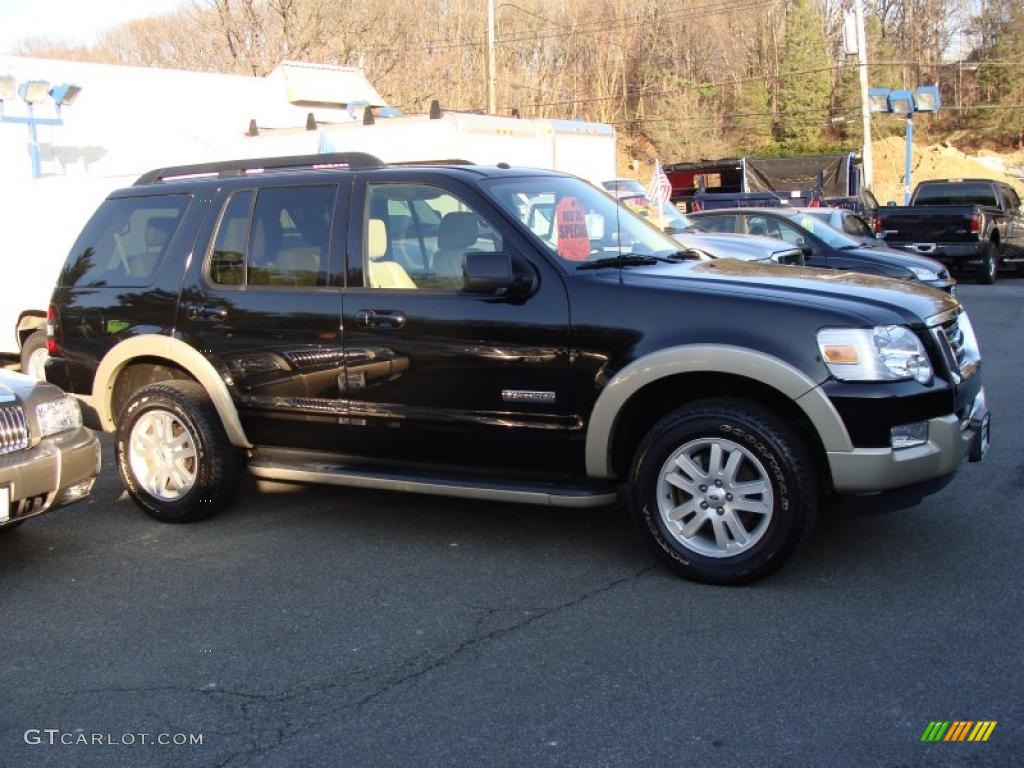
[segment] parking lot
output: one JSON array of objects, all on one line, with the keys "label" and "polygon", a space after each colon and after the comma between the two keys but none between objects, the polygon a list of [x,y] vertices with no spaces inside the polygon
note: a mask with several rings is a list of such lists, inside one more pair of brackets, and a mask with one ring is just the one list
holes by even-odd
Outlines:
[{"label": "parking lot", "polygon": [[[1008,277],[993,288],[964,283],[959,292],[978,329],[994,422],[992,452],[984,464],[966,466],[953,484],[915,509],[883,516],[823,515],[812,538],[781,572],[749,588],[717,588],[683,581],[656,564],[620,510],[562,510],[345,489],[246,484],[233,507],[208,522],[190,526],[164,526],[146,517],[123,495],[106,438],[104,472],[89,502],[35,520],[0,539],[0,601],[4,649],[0,683],[7,702],[0,715],[0,764],[67,766],[389,766],[430,765],[621,766],[1024,766],[1023,696],[1024,407],[1021,395],[1024,279]],[[202,734],[202,745],[25,743],[29,728],[124,741],[124,734]],[[998,725],[986,743],[921,743],[922,732],[932,720],[997,720]]]}]

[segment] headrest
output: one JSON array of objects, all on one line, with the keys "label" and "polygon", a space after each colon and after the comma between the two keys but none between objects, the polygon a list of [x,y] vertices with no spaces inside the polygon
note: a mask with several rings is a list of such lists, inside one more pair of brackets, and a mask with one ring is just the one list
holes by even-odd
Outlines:
[{"label": "headrest", "polygon": [[367,250],[368,258],[372,261],[378,260],[384,256],[387,250],[388,241],[386,225],[382,219],[368,218],[367,237]]},{"label": "headrest", "polygon": [[149,219],[147,223],[145,235],[145,239],[147,247],[161,248],[165,245],[175,230],[177,223],[177,219],[173,217],[159,217]]},{"label": "headrest", "polygon": [[478,237],[477,215],[471,212],[452,212],[445,215],[441,220],[438,233],[438,248],[448,250],[457,250],[464,249],[474,244]]}]

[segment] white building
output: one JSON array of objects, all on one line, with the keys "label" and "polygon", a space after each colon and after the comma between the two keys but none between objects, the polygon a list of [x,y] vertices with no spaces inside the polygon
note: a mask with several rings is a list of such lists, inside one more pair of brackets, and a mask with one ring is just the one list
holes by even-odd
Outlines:
[{"label": "white building", "polygon": [[[342,123],[361,118],[361,110],[350,114],[346,106],[364,102],[376,107],[387,105],[358,68],[283,62],[265,78],[110,65],[0,55],[0,76],[12,75],[18,83],[43,79],[54,85],[68,82],[82,88],[75,102],[62,110],[63,126],[39,126],[38,133],[43,176],[80,175],[107,177],[137,175],[154,167],[246,156],[245,134],[252,119],[260,129],[302,128],[310,111],[318,122]],[[25,124],[0,123],[0,178],[4,183],[31,178],[28,128]],[[17,97],[3,104],[6,116],[26,116],[26,105]],[[36,117],[55,117],[52,102],[36,106]]]}]

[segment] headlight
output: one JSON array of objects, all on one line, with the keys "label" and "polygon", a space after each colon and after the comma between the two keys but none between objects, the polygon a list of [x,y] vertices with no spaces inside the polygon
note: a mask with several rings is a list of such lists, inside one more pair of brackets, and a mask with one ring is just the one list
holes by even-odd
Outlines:
[{"label": "headlight", "polygon": [[926,351],[921,341],[910,329],[903,326],[877,326],[872,329],[837,328],[819,330],[817,337],[819,349],[823,360],[835,378],[847,381],[881,381],[913,379],[923,384],[929,383],[932,378],[932,368]]},{"label": "headlight", "polygon": [[82,420],[81,411],[77,400],[71,396],[66,396],[59,399],[42,403],[36,406],[36,413],[42,437],[45,437],[82,426]]},{"label": "headlight", "polygon": [[933,281],[938,279],[938,275],[935,271],[922,267],[910,266],[909,269],[919,281]]}]

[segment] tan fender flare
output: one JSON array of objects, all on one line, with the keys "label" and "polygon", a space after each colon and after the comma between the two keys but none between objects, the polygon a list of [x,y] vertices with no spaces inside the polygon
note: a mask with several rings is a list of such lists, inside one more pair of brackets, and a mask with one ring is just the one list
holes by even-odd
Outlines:
[{"label": "tan fender flare", "polygon": [[[850,451],[853,445],[845,426],[834,406],[815,381],[793,366],[775,357],[745,348],[726,345],[683,345],[657,351],[636,360],[617,373],[601,392],[592,410],[587,429],[585,445],[586,474],[595,478],[615,478],[612,462],[612,441],[619,415],[631,396],[647,385],[664,377],[687,373],[719,373],[739,376],[763,383],[791,399],[801,408],[816,430],[827,452]],[[707,396],[712,397],[716,394],[708,391]]]},{"label": "tan fender flare", "polygon": [[114,346],[103,358],[95,374],[90,405],[95,409],[104,430],[112,432],[115,428],[111,406],[114,385],[118,375],[124,367],[139,358],[162,358],[185,370],[205,389],[218,413],[227,435],[232,444],[241,448],[251,448],[252,444],[246,436],[233,401],[223,380],[211,363],[199,352],[185,342],[168,336],[153,334],[145,334],[127,339]]}]

